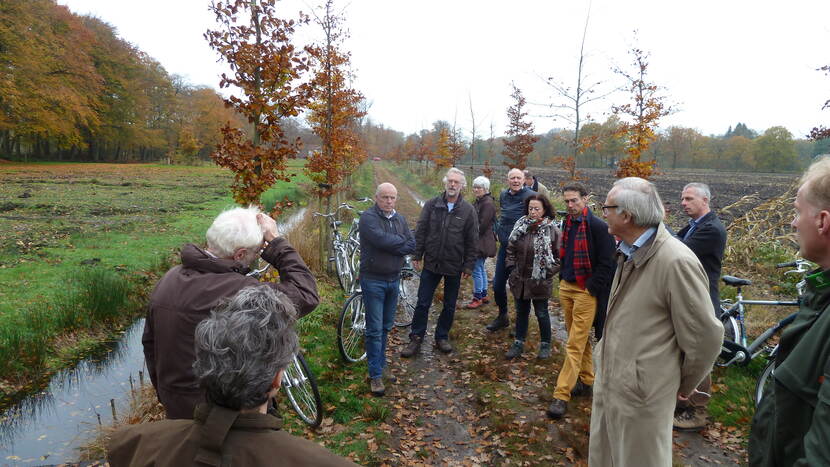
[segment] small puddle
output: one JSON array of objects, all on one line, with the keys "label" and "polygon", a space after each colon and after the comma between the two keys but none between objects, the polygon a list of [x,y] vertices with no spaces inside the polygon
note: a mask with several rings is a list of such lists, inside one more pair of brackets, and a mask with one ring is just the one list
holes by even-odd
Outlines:
[{"label": "small puddle", "polygon": [[[24,399],[0,413],[0,465],[37,465],[76,462],[78,458],[78,448],[96,436],[100,423],[106,426],[113,423],[111,400],[115,400],[116,416],[120,417],[125,415],[130,403],[131,377],[135,388],[139,388],[139,371],[145,372],[145,382],[149,383],[144,366],[143,348],[141,344],[144,322],[143,318],[133,323],[120,339],[105,343],[101,350],[83,360],[74,368],[60,372],[51,379],[47,388]],[[278,223],[278,233],[283,235],[296,227],[306,213],[307,208],[303,207]]]}]

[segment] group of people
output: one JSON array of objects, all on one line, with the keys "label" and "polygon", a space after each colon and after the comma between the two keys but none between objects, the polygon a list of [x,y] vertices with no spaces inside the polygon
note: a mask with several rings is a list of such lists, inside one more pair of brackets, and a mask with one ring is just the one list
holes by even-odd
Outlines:
[{"label": "group of people", "polygon": [[[560,190],[567,212],[558,229],[552,204],[539,181],[515,168],[508,173],[506,190],[499,194],[499,215],[485,176],[473,180],[474,205],[464,199],[465,173],[453,167],[444,175],[444,192],[424,204],[414,234],[396,208],[397,190],[389,182],[377,186],[374,206],[363,213],[359,224],[362,250],[360,276],[366,310],[365,340],[371,393],[383,396],[387,335],[393,324],[399,274],[406,255],[411,255],[422,276],[409,342],[400,355],[410,359],[418,354],[426,335],[430,305],[439,282],[444,281],[443,303],[434,332],[434,346],[444,354],[454,351],[449,338],[462,278],[473,276],[473,295],[466,308],[477,309],[489,303],[485,258],[497,257],[492,291],[499,313],[486,329],[493,333],[509,326],[507,287],[515,301],[515,338],[504,357],[512,360],[524,352],[531,306],[540,324],[539,359],[551,356],[551,329],[548,305],[558,273],[559,300],[568,333],[563,363],[547,413],[554,419],[565,415],[570,397],[592,395],[589,465],[672,465],[672,426],[697,424],[710,386],[709,374],[724,337],[717,315],[720,266],[726,239],[725,229],[710,208],[711,193],[706,185],[693,182],[682,189],[681,203],[690,223],[674,235],[663,223],[664,206],[654,184],[640,178],[627,178],[616,181],[595,215],[584,186],[571,183]],[[313,276],[295,250],[277,231],[274,220],[252,208],[236,208],[218,215],[207,233],[207,249],[188,244],[182,250],[182,263],[166,273],[151,296],[143,341],[149,375],[169,420],[121,428],[113,436],[108,450],[112,465],[149,464],[353,465],[316,444],[285,433],[267,407],[298,344],[293,322],[314,309],[319,300]],[[807,290],[798,317],[781,338],[773,387],[755,414],[749,446],[751,465],[830,465],[830,318],[825,312],[830,306],[830,157],[816,161],[803,176],[795,203],[796,215],[793,221],[802,256],[820,266],[807,277]],[[280,282],[262,283],[246,275],[252,261],[260,256],[279,270]],[[592,347],[591,327],[598,342]]]}]

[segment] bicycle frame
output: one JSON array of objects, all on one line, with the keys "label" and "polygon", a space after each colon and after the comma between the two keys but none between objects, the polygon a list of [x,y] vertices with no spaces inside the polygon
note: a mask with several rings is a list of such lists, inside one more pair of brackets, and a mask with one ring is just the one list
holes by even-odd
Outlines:
[{"label": "bicycle frame", "polygon": [[721,315],[723,316],[731,316],[735,318],[739,325],[741,341],[738,343],[752,352],[759,346],[755,344],[761,337],[755,339],[750,346],[747,346],[745,323],[745,305],[781,306],[799,306],[799,302],[792,300],[788,301],[768,300],[744,300],[739,288],[736,302]]}]

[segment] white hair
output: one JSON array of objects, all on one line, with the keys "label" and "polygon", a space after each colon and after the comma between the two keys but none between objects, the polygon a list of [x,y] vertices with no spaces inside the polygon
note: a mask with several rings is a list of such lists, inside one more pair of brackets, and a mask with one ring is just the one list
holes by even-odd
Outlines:
[{"label": "white hair", "polygon": [[711,201],[711,191],[708,185],[704,183],[696,182],[692,182],[683,187],[683,192],[690,188],[696,189],[701,197],[706,199],[707,201]]},{"label": "white hair", "polygon": [[262,211],[254,205],[246,208],[238,207],[227,210],[218,215],[206,233],[206,237],[208,248],[211,252],[222,258],[231,258],[238,249],[243,248],[253,251],[258,250],[263,241],[263,230],[257,222],[257,215]]},{"label": "white hair", "polygon": [[464,172],[456,167],[453,167],[448,170],[443,178],[442,183],[446,186],[448,179],[449,174],[455,174],[460,175],[462,180],[461,185],[462,191],[466,186],[466,178]]},{"label": "white hair", "polygon": [[479,187],[484,189],[488,193],[490,189],[490,182],[488,178],[484,176],[477,176],[473,181],[473,185],[472,183],[473,188]]},{"label": "white hair", "polygon": [[634,224],[641,227],[650,227],[659,225],[662,221],[664,216],[664,207],[656,188],[654,184],[644,179],[637,177],[629,177],[618,180],[614,184],[612,190],[616,190],[614,200],[617,206],[617,213],[627,212],[632,216]]},{"label": "white hair", "polygon": [[524,178],[524,171],[521,169],[515,167],[511,169],[510,169],[507,174],[508,180],[509,178],[511,173],[515,171],[518,171]]}]

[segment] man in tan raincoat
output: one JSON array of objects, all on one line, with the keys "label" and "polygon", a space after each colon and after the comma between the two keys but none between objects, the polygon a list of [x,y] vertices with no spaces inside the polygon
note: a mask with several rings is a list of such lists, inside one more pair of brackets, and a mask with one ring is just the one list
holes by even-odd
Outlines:
[{"label": "man in tan raincoat", "polygon": [[608,194],[602,209],[611,233],[621,239],[607,313],[604,336],[598,343],[595,352],[595,379],[588,462],[592,466],[670,466],[672,462],[672,424],[676,402],[688,398],[711,368],[719,352],[723,333],[722,326],[712,312],[707,277],[696,255],[663,227],[663,205],[654,185],[645,180],[633,177],[618,180]]}]

